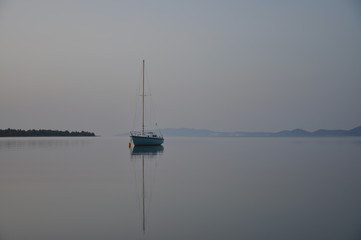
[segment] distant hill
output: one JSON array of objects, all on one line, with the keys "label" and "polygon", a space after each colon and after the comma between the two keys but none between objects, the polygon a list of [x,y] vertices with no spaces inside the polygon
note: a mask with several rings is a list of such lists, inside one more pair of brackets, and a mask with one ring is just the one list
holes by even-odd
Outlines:
[{"label": "distant hill", "polygon": [[77,137],[84,136],[89,137],[93,137],[96,135],[92,132],[88,132],[82,131],[80,132],[76,131],[68,132],[70,131],[50,130],[41,129],[39,130],[30,130],[12,129],[8,128],[10,129],[3,129],[5,130],[0,129],[0,137],[52,137],[56,136],[65,137],[65,136],[72,137]]},{"label": "distant hill", "polygon": [[181,128],[173,128],[161,129],[162,134],[165,136],[191,137],[336,137],[357,136],[361,136],[361,126],[348,130],[328,130],[322,129],[312,132],[300,129],[288,130],[277,132],[224,132],[219,132],[208,130],[203,129]]},{"label": "distant hill", "polygon": [[166,129],[161,129],[161,133],[165,136],[175,136],[196,137],[204,137],[217,136],[217,132],[216,132],[209,130],[201,129],[183,128],[168,128]]}]

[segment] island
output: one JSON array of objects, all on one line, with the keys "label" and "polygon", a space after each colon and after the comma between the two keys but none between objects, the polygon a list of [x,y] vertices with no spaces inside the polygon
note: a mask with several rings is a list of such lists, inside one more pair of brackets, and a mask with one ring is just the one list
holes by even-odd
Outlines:
[{"label": "island", "polygon": [[7,128],[9,129],[0,129],[0,137],[93,137],[97,136],[92,132],[82,131],[71,131],[65,130],[67,131],[53,130],[48,130],[44,129],[34,130],[36,129],[29,130],[13,129]]}]

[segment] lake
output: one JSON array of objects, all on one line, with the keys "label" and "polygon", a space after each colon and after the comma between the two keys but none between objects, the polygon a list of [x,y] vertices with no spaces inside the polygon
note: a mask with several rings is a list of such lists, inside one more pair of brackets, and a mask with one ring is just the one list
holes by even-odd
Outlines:
[{"label": "lake", "polygon": [[127,149],[129,138],[124,137],[66,138],[0,138],[0,240],[35,240],[50,239],[54,240],[143,239],[248,239],[325,239],[330,240],[361,239],[361,138],[166,138],[164,147]]}]

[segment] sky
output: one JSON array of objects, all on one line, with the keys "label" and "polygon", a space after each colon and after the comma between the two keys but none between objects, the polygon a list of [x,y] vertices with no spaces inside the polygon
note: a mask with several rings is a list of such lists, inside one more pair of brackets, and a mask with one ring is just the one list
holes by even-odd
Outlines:
[{"label": "sky", "polygon": [[151,102],[152,117],[146,116],[147,126],[152,127],[156,121],[159,128],[195,128],[219,131],[276,131],[299,128],[307,130],[328,129],[350,129],[361,125],[361,2],[356,0],[286,0],[218,0],[186,0],[182,1],[162,0],[147,1],[77,0],[1,0],[0,5],[0,129],[10,128],[23,129],[53,129],[77,131],[92,131],[99,135],[108,136],[129,131],[136,127],[135,113],[138,108],[142,59],[146,61],[146,74],[147,92],[152,97],[146,97],[147,103]]}]

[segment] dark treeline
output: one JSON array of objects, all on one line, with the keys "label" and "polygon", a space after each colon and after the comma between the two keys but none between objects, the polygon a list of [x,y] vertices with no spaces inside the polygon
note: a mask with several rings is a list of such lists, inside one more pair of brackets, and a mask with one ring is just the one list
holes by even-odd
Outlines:
[{"label": "dark treeline", "polygon": [[88,132],[82,131],[81,132],[75,131],[70,132],[66,130],[67,131],[53,130],[47,130],[43,129],[37,130],[28,130],[12,129],[8,128],[10,129],[3,129],[5,130],[0,129],[0,137],[42,137],[63,136],[77,137],[84,136],[94,136],[96,135],[92,132]]}]

